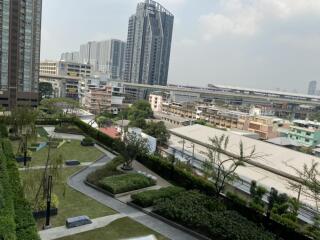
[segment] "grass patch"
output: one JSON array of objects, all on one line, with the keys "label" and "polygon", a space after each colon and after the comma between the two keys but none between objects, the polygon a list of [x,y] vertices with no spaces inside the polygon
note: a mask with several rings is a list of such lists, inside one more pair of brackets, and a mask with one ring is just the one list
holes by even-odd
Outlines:
[{"label": "grass patch", "polygon": [[124,163],[124,161],[123,157],[119,156],[118,156],[104,166],[91,173],[87,176],[87,181],[95,185],[99,185],[99,181],[102,179],[106,177],[118,175],[119,175],[124,173],[118,170],[117,169],[118,166]]},{"label": "grass patch", "polygon": [[164,198],[172,198],[176,196],[178,194],[186,190],[184,189],[179,187],[171,186],[166,188],[162,188],[158,190],[151,190],[135,194],[131,196],[133,203],[134,203],[144,208],[149,207],[154,205],[157,200]]},{"label": "grass patch", "polygon": [[98,240],[107,239],[109,240],[124,239],[142,237],[146,236],[153,235],[159,240],[166,240],[167,238],[137,222],[131,219],[126,217],[126,218],[119,219],[113,222],[105,227],[75,235],[61,238],[57,240]]},{"label": "grass patch", "polygon": [[[51,218],[51,223],[53,227],[64,226],[66,218],[82,215],[86,215],[92,218],[96,218],[108,215],[115,214],[115,211],[107,207],[79,192],[71,188],[66,184],[67,178],[73,174],[81,169],[80,167],[76,167],[72,168],[65,168],[61,170],[61,181],[54,184],[53,189],[53,193],[58,196],[59,202],[58,215]],[[34,172],[40,173],[40,170],[30,170],[30,172],[21,172],[22,178],[26,178]],[[30,193],[26,194],[28,199],[30,202],[34,201],[34,193]],[[37,222],[39,228],[43,226],[44,222],[44,219],[42,219]]]},{"label": "grass patch", "polygon": [[128,192],[152,186],[156,184],[156,181],[141,174],[133,173],[128,173],[130,174],[125,174],[114,176],[103,178],[103,179],[99,181],[99,186],[113,194],[116,194]]},{"label": "grass patch", "polygon": [[[78,141],[74,140],[69,143],[67,143],[63,144],[60,148],[57,149],[51,148],[52,157],[53,155],[57,156],[61,155],[63,160],[77,160],[81,162],[92,162],[97,160],[98,159],[103,156],[103,153],[96,148],[94,147],[87,147],[81,146],[80,141]],[[32,152],[31,157],[32,155],[32,160],[29,164],[31,165],[29,166],[40,166],[45,165],[47,157],[48,151],[48,147],[46,147],[37,152]],[[15,141],[13,143],[16,154],[18,148],[19,142]],[[39,142],[42,140],[38,140]],[[30,145],[31,147],[31,142]]]}]

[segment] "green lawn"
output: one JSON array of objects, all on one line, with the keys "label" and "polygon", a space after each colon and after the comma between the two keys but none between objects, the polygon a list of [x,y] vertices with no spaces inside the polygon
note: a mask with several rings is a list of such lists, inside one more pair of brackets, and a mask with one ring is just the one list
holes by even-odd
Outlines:
[{"label": "green lawn", "polygon": [[123,218],[113,222],[106,227],[90,231],[79,234],[58,239],[59,240],[114,240],[131,238],[138,237],[142,237],[152,235],[156,236],[158,240],[165,240],[166,238],[159,234],[144,226],[139,223],[134,221],[129,218]]},{"label": "green lawn", "polygon": [[[51,151],[52,155],[59,156],[57,155],[62,155],[64,161],[67,160],[77,160],[81,162],[91,162],[95,161],[104,155],[98,149],[94,147],[85,147],[81,146],[80,141],[78,141],[74,140],[69,143],[67,143],[67,142],[57,149],[51,148]],[[32,155],[32,161],[30,162],[30,166],[38,166],[45,165],[45,164],[47,157],[48,151],[48,147],[46,147],[37,152],[32,152],[31,157]],[[19,147],[19,142],[17,141],[13,141],[14,154],[15,153],[17,153],[18,145]],[[45,139],[39,138],[38,138],[37,142],[41,142]]]},{"label": "green lawn", "polygon": [[[69,168],[62,169],[61,181],[53,186],[53,193],[57,195],[59,199],[58,216],[52,217],[51,222],[52,226],[55,227],[64,225],[66,218],[71,217],[82,215],[86,215],[92,218],[96,218],[108,215],[111,215],[116,213],[115,211],[86,196],[76,191],[69,187],[66,183],[68,177],[82,168],[79,167],[73,167]],[[33,193],[26,193],[28,200],[33,202],[35,194]],[[36,170],[33,170],[29,173],[21,172],[21,178],[26,177],[26,174],[31,174]],[[43,226],[44,218],[38,222],[39,228]],[[40,171],[39,169],[35,171]]]}]

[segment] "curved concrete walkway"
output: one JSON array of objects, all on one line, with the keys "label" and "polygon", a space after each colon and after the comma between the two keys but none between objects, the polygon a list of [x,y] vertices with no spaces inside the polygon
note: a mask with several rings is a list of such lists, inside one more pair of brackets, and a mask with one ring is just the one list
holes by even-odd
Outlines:
[{"label": "curved concrete walkway", "polygon": [[115,210],[121,214],[129,217],[153,230],[172,240],[195,240],[198,239],[185,232],[171,226],[163,222],[121,202],[86,185],[84,182],[88,174],[96,170],[101,164],[105,164],[111,161],[115,156],[109,152],[102,148],[98,147],[98,148],[107,155],[88,167],[83,169],[79,172],[71,176],[68,180],[68,185],[74,189],[92,198],[110,208]]},{"label": "curved concrete walkway", "polygon": [[85,232],[93,230],[100,228],[102,228],[108,225],[114,221],[121,218],[126,217],[121,214],[115,214],[113,215],[107,216],[95,219],[92,220],[92,224],[90,224],[69,229],[64,226],[53,228],[46,230],[40,231],[39,234],[41,239],[44,240],[52,240],[62,238],[68,236],[74,235]]}]

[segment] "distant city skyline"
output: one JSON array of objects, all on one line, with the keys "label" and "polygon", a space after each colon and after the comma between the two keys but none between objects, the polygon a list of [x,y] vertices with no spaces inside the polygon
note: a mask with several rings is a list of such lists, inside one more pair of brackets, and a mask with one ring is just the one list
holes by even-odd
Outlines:
[{"label": "distant city skyline", "polygon": [[[175,23],[169,75],[169,83],[204,86],[210,83],[266,89],[284,89],[306,93],[309,81],[320,79],[320,70],[318,66],[318,61],[320,53],[320,32],[317,27],[320,22],[320,1],[316,0],[305,1],[301,0],[260,0],[252,1],[238,0],[220,1],[202,0],[200,5],[197,1],[185,0],[159,0],[158,2],[174,13],[176,19]],[[128,18],[136,8],[137,0],[125,0],[121,1],[109,0],[94,0],[90,1],[78,0],[56,1],[44,1],[43,12],[42,59],[59,59],[62,52],[77,50],[78,45],[88,41],[115,38],[126,40]],[[77,5],[77,12],[73,11],[70,18],[70,11]]]}]

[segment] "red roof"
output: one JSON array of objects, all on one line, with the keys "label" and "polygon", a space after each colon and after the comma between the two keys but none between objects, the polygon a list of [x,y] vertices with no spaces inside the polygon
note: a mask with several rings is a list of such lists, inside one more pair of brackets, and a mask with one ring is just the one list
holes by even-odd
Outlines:
[{"label": "red roof", "polygon": [[103,133],[109,136],[114,139],[116,139],[120,138],[120,134],[118,133],[117,129],[113,127],[108,127],[110,128],[100,128],[99,130]]}]

